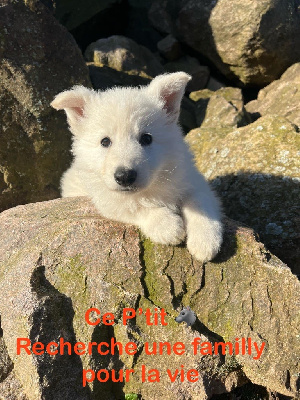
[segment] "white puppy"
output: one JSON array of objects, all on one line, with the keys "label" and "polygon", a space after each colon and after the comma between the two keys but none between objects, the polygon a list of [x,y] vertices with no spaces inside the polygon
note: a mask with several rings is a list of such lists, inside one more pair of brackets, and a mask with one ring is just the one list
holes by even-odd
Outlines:
[{"label": "white puppy", "polygon": [[147,87],[135,88],[114,88],[101,93],[79,86],[57,95],[51,105],[58,110],[65,109],[70,129],[74,136],[73,145],[74,160],[72,166],[63,175],[61,184],[63,197],[78,196],[89,196],[102,216],[119,221],[139,226],[144,234],[155,242],[175,245],[181,243],[187,235],[187,247],[192,255],[202,261],[210,260],[218,253],[222,240],[222,227],[218,202],[202,175],[195,169],[191,155],[182,137],[178,121],[181,101],[190,76],[182,72],[159,75]]}]

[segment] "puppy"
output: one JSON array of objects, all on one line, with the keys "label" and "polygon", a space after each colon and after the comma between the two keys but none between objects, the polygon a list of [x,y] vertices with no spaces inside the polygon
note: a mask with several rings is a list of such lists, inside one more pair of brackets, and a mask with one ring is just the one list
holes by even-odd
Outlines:
[{"label": "puppy", "polygon": [[218,253],[222,240],[222,227],[218,202],[208,184],[195,167],[178,123],[181,102],[187,82],[192,78],[184,72],[159,75],[146,87],[134,88],[115,88],[102,92],[76,86],[57,95],[51,105],[58,110],[63,109],[66,113],[70,129],[73,134],[73,164],[64,174],[61,181],[62,197],[89,196],[102,216],[122,222],[137,225],[148,238],[157,243],[175,245],[181,243],[187,235],[187,248],[194,257],[203,262],[211,259]]}]

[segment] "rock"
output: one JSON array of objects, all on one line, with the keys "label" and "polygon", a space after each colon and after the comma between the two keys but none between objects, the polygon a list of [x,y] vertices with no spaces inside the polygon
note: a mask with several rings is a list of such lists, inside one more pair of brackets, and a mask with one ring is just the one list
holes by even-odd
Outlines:
[{"label": "rock", "polygon": [[283,117],[285,117],[300,128],[300,62],[292,66],[283,74],[279,80],[273,82],[259,92],[257,100],[254,100],[245,105],[248,112],[258,116],[273,114],[273,115],[277,114]]},{"label": "rock", "polygon": [[223,0],[217,0],[201,1],[191,0],[184,2],[177,0],[155,0],[152,4],[149,14],[151,22],[159,31],[172,34],[181,41],[211,60],[220,71],[230,79],[234,79],[245,85],[264,86],[276,79],[291,65],[300,60],[300,39],[299,8],[293,0],[271,0],[257,1],[247,0],[243,2],[236,0],[231,1]]},{"label": "rock", "polygon": [[[121,398],[123,393],[140,393],[145,400],[159,397],[184,399],[190,397],[193,389],[199,390],[199,399],[205,399],[215,393],[223,393],[247,381],[232,357],[219,355],[192,355],[189,344],[196,336],[204,341],[217,339],[207,330],[203,332],[193,331],[175,322],[174,318],[177,313],[173,308],[179,306],[179,298],[173,297],[168,276],[172,276],[172,272],[163,273],[169,260],[180,280],[182,265],[191,265],[190,255],[182,248],[161,247],[163,251],[152,249],[152,244],[146,240],[143,246],[136,228],[103,220],[85,198],[77,198],[38,203],[9,210],[0,215],[1,248],[0,263],[0,309],[5,340],[14,364],[14,371],[29,399],[51,398],[62,399],[72,398],[83,399],[89,398],[89,391],[82,387],[82,368],[97,370],[101,368],[133,368],[139,372],[144,364],[148,369],[155,368],[161,370],[162,378],[160,383],[142,383],[139,373],[121,389],[118,385],[94,383],[93,395],[102,399]],[[139,351],[135,357],[121,354],[115,357],[101,357],[98,353],[91,356],[41,356],[16,355],[16,341],[18,337],[45,342],[58,341],[60,337],[72,342],[106,341],[112,337],[125,344],[132,340],[137,344]],[[160,325],[154,328],[146,324],[145,316],[137,316],[136,321],[127,326],[122,325],[122,311],[124,307],[151,309],[162,306],[166,307],[168,327]],[[188,350],[180,358],[174,354],[154,357],[145,355],[143,348],[145,342],[159,342],[163,340],[172,343],[183,342]],[[178,379],[172,386],[172,392],[168,395],[170,383],[166,375],[166,368],[174,369],[182,364],[186,367],[199,369],[200,377],[191,389],[189,382],[181,383]],[[113,312],[119,322],[114,327],[102,325],[91,327],[84,322],[84,314],[90,306],[101,307],[102,312]],[[157,299],[151,279],[151,259],[161,254],[160,267],[156,272],[160,275],[158,291],[163,289],[164,295]],[[188,275],[193,287],[199,285],[203,273],[201,265],[194,260],[194,272]],[[13,222],[18,223],[17,234]]]},{"label": "rock", "polygon": [[2,382],[9,374],[13,368],[13,366],[12,362],[9,357],[3,338],[4,337],[0,337],[0,382]]},{"label": "rock", "polygon": [[101,90],[105,90],[111,88],[115,86],[135,86],[133,87],[150,84],[150,79],[137,75],[132,75],[122,71],[116,71],[115,69],[105,66],[101,67],[94,64],[95,63],[87,63],[89,69],[90,77],[92,84],[94,89]]},{"label": "rock", "polygon": [[64,115],[56,113],[49,105],[57,93],[76,84],[83,84],[89,86],[88,72],[81,54],[71,35],[61,26],[42,3],[36,1],[25,4],[21,2],[6,2],[1,6],[0,23],[0,110],[1,117],[0,138],[0,210],[11,207],[17,204],[54,198],[59,196],[59,181],[63,171],[67,168],[70,161],[70,135],[68,131]]},{"label": "rock", "polygon": [[238,129],[196,129],[187,134],[187,140],[194,154],[197,165],[219,194],[223,204],[225,214],[231,218],[238,220],[254,228],[268,248],[291,267],[295,273],[300,273],[299,220],[299,210],[298,206],[299,194],[299,158],[300,138],[295,126],[284,118],[273,116],[266,116],[249,125]]},{"label": "rock", "polygon": [[184,96],[182,100],[180,114],[179,120],[179,124],[182,128],[183,131],[186,135],[191,129],[197,128],[197,124],[195,116],[195,106],[193,102],[191,100]]},{"label": "rock", "polygon": [[[286,266],[266,250],[249,228],[241,227],[227,219],[223,249],[215,261],[203,265],[192,259],[184,246],[169,246],[155,245],[147,239],[140,238],[138,230],[134,227],[102,219],[86,198],[68,198],[21,206],[3,212],[0,216],[0,307],[4,337],[10,357],[14,363],[14,372],[29,400],[45,398],[65,399],[69,398],[84,399],[90,398],[91,392],[82,387],[81,374],[82,368],[95,370],[106,369],[132,368],[135,372],[129,382],[118,384],[94,382],[92,398],[117,399],[129,393],[139,394],[143,399],[163,398],[168,400],[193,398],[196,390],[198,399],[209,399],[214,394],[225,393],[246,381],[239,364],[251,381],[289,396],[296,396],[299,390],[299,340],[298,336],[299,319],[300,283]],[[108,341],[113,337],[124,345],[131,340],[136,344],[139,352],[134,355],[121,354],[101,356],[96,352],[80,356],[16,355],[16,340],[18,336],[45,343],[63,338],[71,342]],[[190,345],[195,336],[213,344],[223,340],[235,343],[237,338],[250,338],[261,346],[264,341],[266,347],[260,358],[255,360],[253,354],[228,356],[192,354]],[[148,325],[143,314],[138,313],[129,325],[122,325],[122,315],[125,307],[167,311],[166,325]],[[154,341],[183,342],[187,348],[181,356],[163,354],[147,356],[145,352],[145,341],[153,345]],[[93,327],[85,323],[84,314],[91,307],[99,308],[102,314],[112,312],[118,322],[111,326],[101,324]],[[165,374],[167,367],[173,371],[183,365],[186,369],[197,368],[200,379],[192,385],[186,381],[182,382],[177,378],[171,386]],[[174,319],[182,305],[189,305],[199,318],[191,329],[176,323]],[[140,371],[143,365],[161,371],[161,381],[153,383],[141,382]]]},{"label": "rock", "polygon": [[184,71],[192,76],[192,80],[188,83],[187,88],[188,92],[196,91],[205,88],[209,78],[210,72],[208,66],[202,66],[196,58],[192,57],[186,55],[175,61],[169,62],[164,65],[164,67],[167,72],[171,72]]},{"label": "rock", "polygon": [[176,38],[171,35],[168,35],[162,39],[157,43],[157,47],[161,55],[165,58],[170,61],[173,61],[177,59],[182,55],[182,51],[181,46],[179,42]]},{"label": "rock", "polygon": [[226,87],[226,85],[218,80],[210,76],[210,77],[206,86],[206,89],[213,91],[216,91],[222,88]]},{"label": "rock", "polygon": [[18,380],[15,376],[14,372],[12,372],[2,383],[0,380],[0,399],[3,400],[29,400],[27,396],[24,393],[21,386],[19,381]]},{"label": "rock", "polygon": [[85,57],[87,61],[92,62],[97,66],[106,66],[115,70],[125,72],[131,75],[137,75],[147,79],[152,78],[159,74],[163,73],[163,68],[152,53],[146,48],[137,44],[132,40],[123,36],[114,35],[106,39],[101,39],[89,45],[85,52]]},{"label": "rock", "polygon": [[203,128],[209,128],[238,127],[246,125],[251,122],[250,116],[248,114],[245,110],[243,100],[243,96],[241,90],[237,88],[227,87],[219,89],[215,92],[207,89],[190,93],[190,99],[196,102],[196,109],[195,109],[197,125]]}]

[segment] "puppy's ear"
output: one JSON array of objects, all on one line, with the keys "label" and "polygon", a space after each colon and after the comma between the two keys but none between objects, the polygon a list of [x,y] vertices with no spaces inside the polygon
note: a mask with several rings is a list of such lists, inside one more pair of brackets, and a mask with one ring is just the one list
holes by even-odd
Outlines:
[{"label": "puppy's ear", "polygon": [[77,122],[83,117],[85,113],[85,109],[87,102],[93,91],[82,86],[74,86],[71,90],[60,92],[54,99],[50,105],[57,110],[63,109],[66,113],[68,122],[72,131]]},{"label": "puppy's ear", "polygon": [[148,87],[149,92],[153,95],[158,97],[162,101],[164,105],[163,107],[172,120],[177,122],[179,116],[180,108],[181,101],[184,94],[186,85],[191,78],[191,76],[184,72],[175,72],[177,73],[164,74],[158,76],[152,80]]}]

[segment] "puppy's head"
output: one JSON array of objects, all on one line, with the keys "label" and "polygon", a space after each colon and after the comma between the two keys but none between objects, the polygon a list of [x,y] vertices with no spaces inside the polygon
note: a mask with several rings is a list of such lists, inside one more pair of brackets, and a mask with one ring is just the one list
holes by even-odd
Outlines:
[{"label": "puppy's head", "polygon": [[101,93],[77,85],[73,89],[58,94],[51,104],[57,110],[63,109],[66,113],[70,129],[74,136],[73,151],[78,168],[89,171],[96,184],[101,181],[111,190],[132,192],[142,190],[146,188],[158,179],[167,174],[172,165],[176,165],[176,159],[179,155],[182,144],[181,131],[177,124],[180,110],[180,105],[187,82],[192,78],[184,72],[159,75],[147,87],[135,88],[114,88]]}]

